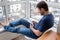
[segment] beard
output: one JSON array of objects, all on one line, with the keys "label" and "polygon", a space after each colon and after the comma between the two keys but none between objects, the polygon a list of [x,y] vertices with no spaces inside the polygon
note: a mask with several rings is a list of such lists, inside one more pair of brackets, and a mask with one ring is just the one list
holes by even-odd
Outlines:
[{"label": "beard", "polygon": [[41,15],[44,15],[44,13],[41,13]]}]

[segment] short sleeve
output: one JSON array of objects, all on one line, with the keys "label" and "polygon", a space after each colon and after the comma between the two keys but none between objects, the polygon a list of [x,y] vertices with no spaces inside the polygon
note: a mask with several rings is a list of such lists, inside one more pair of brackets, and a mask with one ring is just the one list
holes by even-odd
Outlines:
[{"label": "short sleeve", "polygon": [[48,26],[48,21],[47,20],[43,20],[39,23],[39,27],[36,29],[43,33],[44,32],[50,27],[46,27]]}]

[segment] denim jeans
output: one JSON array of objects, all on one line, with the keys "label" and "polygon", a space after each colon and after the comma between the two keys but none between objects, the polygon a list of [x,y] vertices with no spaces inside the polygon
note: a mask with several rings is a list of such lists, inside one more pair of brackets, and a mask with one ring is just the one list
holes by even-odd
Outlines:
[{"label": "denim jeans", "polygon": [[[18,19],[20,20],[16,20],[12,22],[7,26],[4,26],[5,31],[6,31],[14,33],[20,33],[31,38],[36,39],[39,37],[35,35],[30,28],[30,24],[27,20],[23,19]],[[14,27],[19,25],[24,25],[25,27],[24,28],[22,27],[16,28]]]}]

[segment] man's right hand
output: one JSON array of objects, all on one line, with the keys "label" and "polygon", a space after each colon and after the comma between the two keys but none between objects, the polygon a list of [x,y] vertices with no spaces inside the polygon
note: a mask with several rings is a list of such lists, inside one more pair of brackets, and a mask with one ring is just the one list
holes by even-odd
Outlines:
[{"label": "man's right hand", "polygon": [[33,24],[37,24],[39,22],[33,21],[32,20]]}]

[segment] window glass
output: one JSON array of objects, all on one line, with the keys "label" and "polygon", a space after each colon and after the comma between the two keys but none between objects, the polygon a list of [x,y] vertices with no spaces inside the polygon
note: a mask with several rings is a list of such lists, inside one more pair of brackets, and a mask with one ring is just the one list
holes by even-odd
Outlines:
[{"label": "window glass", "polygon": [[27,4],[24,3],[20,3],[22,4],[18,4],[10,5],[10,17],[12,17],[14,19],[22,18],[26,17],[26,6],[25,5]]}]

